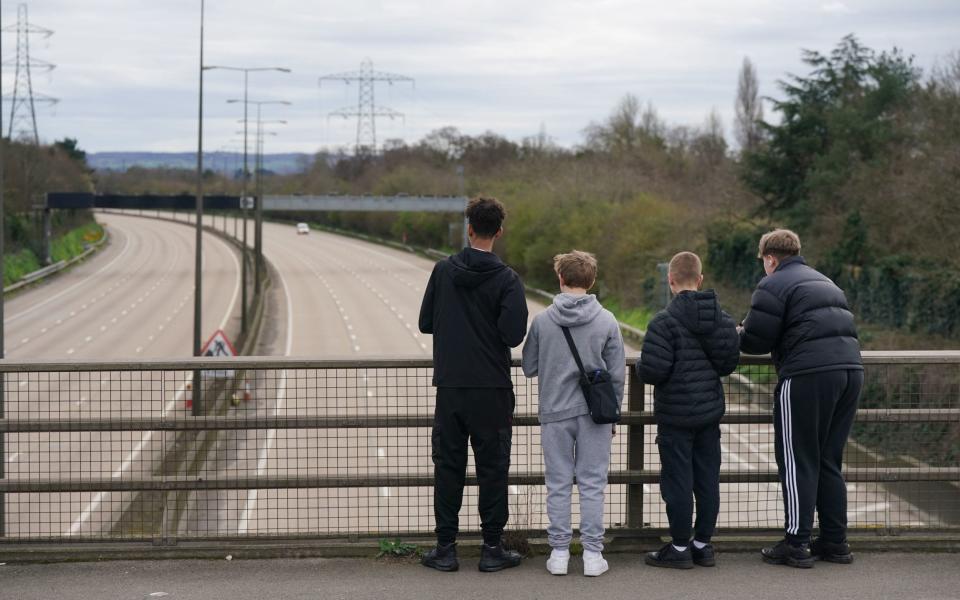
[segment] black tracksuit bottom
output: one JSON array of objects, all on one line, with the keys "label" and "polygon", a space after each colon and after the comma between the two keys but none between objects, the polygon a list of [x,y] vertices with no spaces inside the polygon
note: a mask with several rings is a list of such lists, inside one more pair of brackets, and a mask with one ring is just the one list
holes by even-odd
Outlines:
[{"label": "black tracksuit bottom", "polygon": [[719,482],[721,455],[719,422],[697,428],[689,428],[658,424],[657,442],[661,463],[660,491],[666,507],[671,537],[676,546],[687,546],[691,541],[692,517],[696,497],[696,511],[695,539],[708,544],[714,532],[719,511],[720,499]]},{"label": "black tracksuit bottom", "polygon": [[442,388],[437,388],[436,406],[432,436],[432,457],[435,467],[434,510],[438,543],[447,544],[456,540],[466,475],[468,440],[473,449],[479,489],[478,505],[484,542],[489,545],[498,545],[509,516],[507,483],[512,442],[512,429],[515,400],[513,389],[487,388]]},{"label": "black tracksuit bottom", "polygon": [[794,545],[810,542],[815,508],[819,517],[821,539],[839,544],[846,540],[847,514],[847,498],[846,485],[841,472],[842,456],[856,412],[863,381],[863,370],[835,370],[782,379],[778,384],[774,401],[775,452],[784,498],[786,539]]}]

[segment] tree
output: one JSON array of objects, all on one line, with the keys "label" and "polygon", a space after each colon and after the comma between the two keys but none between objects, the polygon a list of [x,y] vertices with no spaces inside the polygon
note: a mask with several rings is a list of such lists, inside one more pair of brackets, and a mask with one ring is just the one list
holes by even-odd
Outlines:
[{"label": "tree", "polygon": [[86,151],[79,148],[77,139],[68,137],[54,143],[54,147],[55,147],[61,150],[71,159],[86,167]]},{"label": "tree", "polygon": [[627,94],[622,98],[605,123],[599,124],[593,123],[585,129],[586,147],[592,150],[619,155],[630,155],[645,147],[654,147],[660,149],[665,147],[666,128],[652,104],[648,102],[644,109],[635,95]]},{"label": "tree", "polygon": [[778,83],[785,96],[783,100],[770,99],[782,119],[779,125],[761,121],[760,126],[769,140],[762,146],[744,155],[744,181],[762,199],[767,212],[785,219],[791,225],[802,229],[809,225],[819,205],[843,205],[839,193],[857,165],[884,159],[883,150],[903,134],[896,117],[909,108],[911,95],[918,89],[920,73],[898,49],[879,54],[861,45],[853,35],[844,38],[828,56],[809,50],[803,51],[803,61],[813,69],[807,77],[792,75]]},{"label": "tree", "polygon": [[763,119],[763,107],[759,95],[759,86],[756,70],[749,57],[744,57],[738,79],[738,86],[735,104],[735,136],[742,151],[747,152],[756,150],[762,139],[760,124]]}]

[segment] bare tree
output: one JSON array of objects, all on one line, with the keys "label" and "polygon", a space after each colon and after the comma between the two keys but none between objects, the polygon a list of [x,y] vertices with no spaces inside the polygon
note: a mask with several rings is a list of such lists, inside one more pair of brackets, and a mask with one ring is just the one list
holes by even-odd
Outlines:
[{"label": "bare tree", "polygon": [[761,141],[762,136],[759,124],[763,117],[763,110],[759,92],[758,80],[755,67],[748,57],[745,57],[739,74],[737,94],[735,104],[735,136],[742,152],[754,150]]}]

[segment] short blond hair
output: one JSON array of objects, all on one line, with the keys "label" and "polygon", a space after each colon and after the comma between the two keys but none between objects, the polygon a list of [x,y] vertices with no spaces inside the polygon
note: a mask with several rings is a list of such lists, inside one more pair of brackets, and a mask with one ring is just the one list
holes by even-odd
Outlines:
[{"label": "short blond hair", "polygon": [[793,231],[786,229],[776,229],[763,235],[760,240],[758,247],[758,258],[765,256],[773,256],[781,260],[787,257],[799,255],[801,248],[801,243],[798,235]]},{"label": "short blond hair", "polygon": [[574,288],[590,289],[595,284],[598,268],[598,264],[594,254],[577,250],[573,250],[569,253],[555,255],[554,260],[554,270],[562,278],[565,285]]},{"label": "short blond hair", "polygon": [[672,277],[674,282],[680,285],[690,285],[697,284],[702,272],[702,262],[698,255],[692,252],[686,251],[675,254],[670,261],[668,271]]}]

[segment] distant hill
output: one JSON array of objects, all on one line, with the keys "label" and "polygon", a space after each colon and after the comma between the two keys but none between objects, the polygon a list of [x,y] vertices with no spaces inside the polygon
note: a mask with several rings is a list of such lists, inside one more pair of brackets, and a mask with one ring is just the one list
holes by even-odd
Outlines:
[{"label": "distant hill", "polygon": [[[87,161],[92,169],[103,170],[124,171],[132,167],[191,169],[196,168],[196,153],[187,152],[177,153],[133,152],[99,152],[87,154]],[[301,172],[312,163],[314,155],[303,153],[264,154],[264,169],[281,174],[288,174]],[[224,152],[204,152],[204,168],[228,174],[242,171],[243,157],[242,153]],[[248,167],[252,172],[254,159],[252,153],[248,158]]]}]

